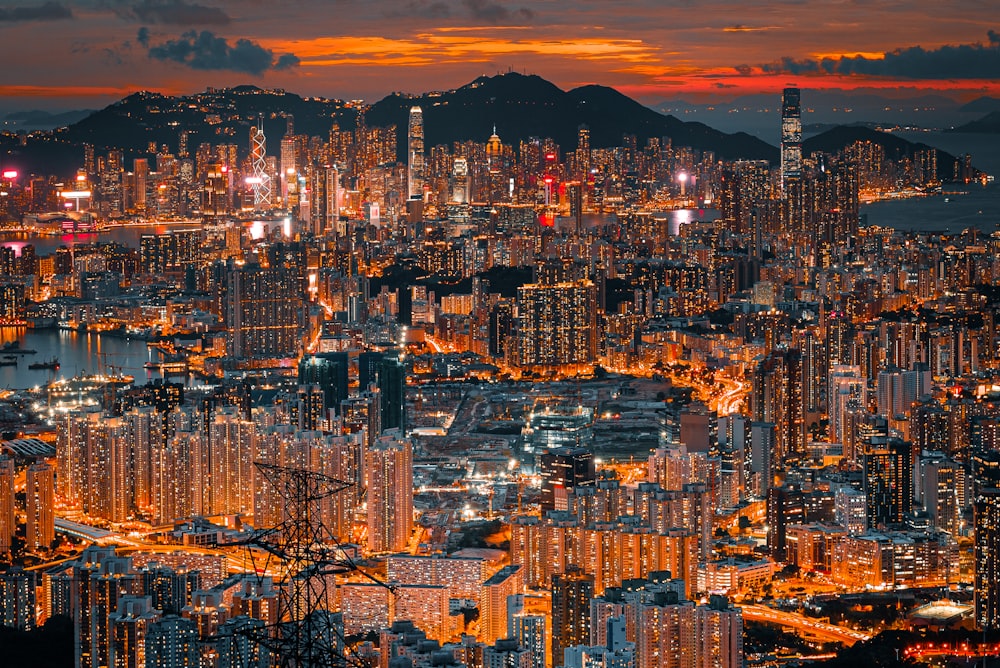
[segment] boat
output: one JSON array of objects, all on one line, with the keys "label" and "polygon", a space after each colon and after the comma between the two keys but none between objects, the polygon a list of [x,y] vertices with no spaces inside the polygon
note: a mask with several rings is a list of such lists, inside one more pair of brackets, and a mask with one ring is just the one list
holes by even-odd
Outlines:
[{"label": "boat", "polygon": [[28,367],[31,370],[49,369],[50,370],[58,370],[60,366],[58,359],[54,358],[47,362],[37,362],[29,364]]},{"label": "boat", "polygon": [[13,356],[7,356],[2,360],[0,360],[0,367],[9,366],[17,366],[18,362],[17,358]]},{"label": "boat", "polygon": [[21,348],[19,341],[9,341],[1,346],[0,347],[0,351],[8,355],[15,355],[19,354],[23,355],[30,354],[37,354],[36,350]]}]

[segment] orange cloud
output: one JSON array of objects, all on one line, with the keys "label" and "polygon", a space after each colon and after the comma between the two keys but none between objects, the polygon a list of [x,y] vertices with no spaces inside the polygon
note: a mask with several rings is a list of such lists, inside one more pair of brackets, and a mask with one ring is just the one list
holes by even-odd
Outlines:
[{"label": "orange cloud", "polygon": [[418,34],[411,38],[393,39],[375,36],[323,37],[307,40],[268,41],[265,46],[275,51],[295,53],[299,58],[301,67],[320,67],[346,65],[377,66],[421,66],[433,64],[484,62],[492,58],[517,54],[560,57],[583,60],[654,64],[661,60],[663,54],[639,39],[519,39],[483,38],[481,34],[463,34],[453,29]]}]

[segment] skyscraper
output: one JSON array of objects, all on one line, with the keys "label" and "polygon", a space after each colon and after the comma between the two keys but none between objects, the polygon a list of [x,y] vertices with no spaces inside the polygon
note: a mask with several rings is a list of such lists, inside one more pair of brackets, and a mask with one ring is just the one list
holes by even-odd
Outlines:
[{"label": "skyscraper", "polygon": [[888,525],[902,523],[905,515],[911,511],[913,493],[911,444],[898,438],[872,437],[868,451],[863,455],[864,473],[864,491],[866,496],[868,529],[884,528]]},{"label": "skyscraper", "polygon": [[583,573],[579,567],[569,566],[566,573],[553,575],[552,580],[552,665],[562,665],[564,652],[567,647],[589,643],[590,627],[590,600],[594,595],[595,576]]},{"label": "skyscraper", "polygon": [[55,537],[54,526],[54,472],[51,466],[45,463],[36,463],[28,468],[26,476],[26,546],[29,550],[48,549],[51,545]]},{"label": "skyscraper", "polygon": [[250,131],[252,180],[251,184],[253,188],[255,209],[259,211],[270,209],[272,203],[270,178],[267,170],[266,139],[263,129],[263,119],[259,118],[257,125],[251,127]]},{"label": "skyscraper", "polygon": [[782,195],[786,192],[787,184],[790,179],[797,179],[801,176],[802,160],[802,131],[800,97],[800,89],[791,87],[784,89],[782,99],[781,165],[781,173]]},{"label": "skyscraper", "polygon": [[258,264],[230,265],[226,273],[225,316],[228,333],[228,352],[230,356],[240,358],[266,358],[287,357],[295,355],[300,346],[299,329],[300,325],[301,299],[295,275],[289,270],[281,267],[265,268]]},{"label": "skyscraper", "polygon": [[418,105],[410,108],[408,126],[408,193],[410,198],[422,198],[424,181],[424,130],[422,110]]},{"label": "skyscraper", "polygon": [[368,485],[367,512],[368,535],[367,542],[369,551],[376,553],[404,550],[409,540],[413,526],[413,462],[412,445],[409,441],[393,435],[385,435],[376,440],[366,454],[365,461]]},{"label": "skyscraper", "polygon": [[[542,482],[541,507],[542,511],[565,508],[565,494],[567,489],[575,488],[581,485],[594,484],[595,478],[595,465],[592,451],[585,448],[575,448],[565,447],[543,452],[539,457],[539,465]],[[562,497],[562,504],[558,503],[557,497]]]},{"label": "skyscraper", "polygon": [[0,554],[10,551],[16,527],[15,522],[14,489],[15,467],[13,459],[3,456],[0,460]]},{"label": "skyscraper", "polygon": [[975,544],[975,613],[978,626],[983,629],[995,629],[1000,627],[1000,552],[997,548],[1000,543],[1000,489],[993,487],[981,489],[974,504]]},{"label": "skyscraper", "polygon": [[455,157],[453,164],[451,179],[451,201],[460,204],[467,204],[469,201],[469,166],[465,157]]},{"label": "skyscraper", "polygon": [[517,293],[517,341],[518,363],[522,368],[562,369],[567,371],[592,365],[596,358],[597,337],[596,316],[596,287],[589,279],[547,285],[539,283],[520,286]]}]

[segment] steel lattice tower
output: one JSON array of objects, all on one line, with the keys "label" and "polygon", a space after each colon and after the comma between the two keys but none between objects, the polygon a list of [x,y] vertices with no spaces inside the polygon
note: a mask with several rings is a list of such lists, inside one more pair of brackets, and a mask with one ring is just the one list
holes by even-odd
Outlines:
[{"label": "steel lattice tower", "polygon": [[290,668],[343,668],[357,664],[347,655],[339,613],[329,612],[332,605],[332,576],[358,570],[323,521],[324,505],[331,497],[353,485],[310,470],[284,467],[257,462],[255,466],[264,479],[265,484],[283,504],[284,520],[274,527],[259,530],[240,544],[246,547],[258,578],[272,577],[278,582],[277,625],[249,627],[237,632],[266,649],[273,658],[273,665]]},{"label": "steel lattice tower", "polygon": [[252,176],[249,181],[253,186],[255,210],[269,210],[272,205],[272,198],[270,180],[266,167],[266,140],[263,128],[263,119],[259,117],[257,126],[252,126],[250,131],[251,141],[251,158]]}]

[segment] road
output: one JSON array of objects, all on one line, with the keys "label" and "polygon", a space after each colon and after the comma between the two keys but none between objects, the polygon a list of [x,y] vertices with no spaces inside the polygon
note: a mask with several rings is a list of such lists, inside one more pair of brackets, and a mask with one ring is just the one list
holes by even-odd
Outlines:
[{"label": "road", "polygon": [[846,645],[852,645],[857,642],[869,640],[871,636],[865,633],[852,629],[823,622],[795,613],[780,611],[762,605],[742,605],[742,609],[744,620],[762,622],[768,622],[792,629],[803,635],[807,635],[822,640],[840,642]]}]

